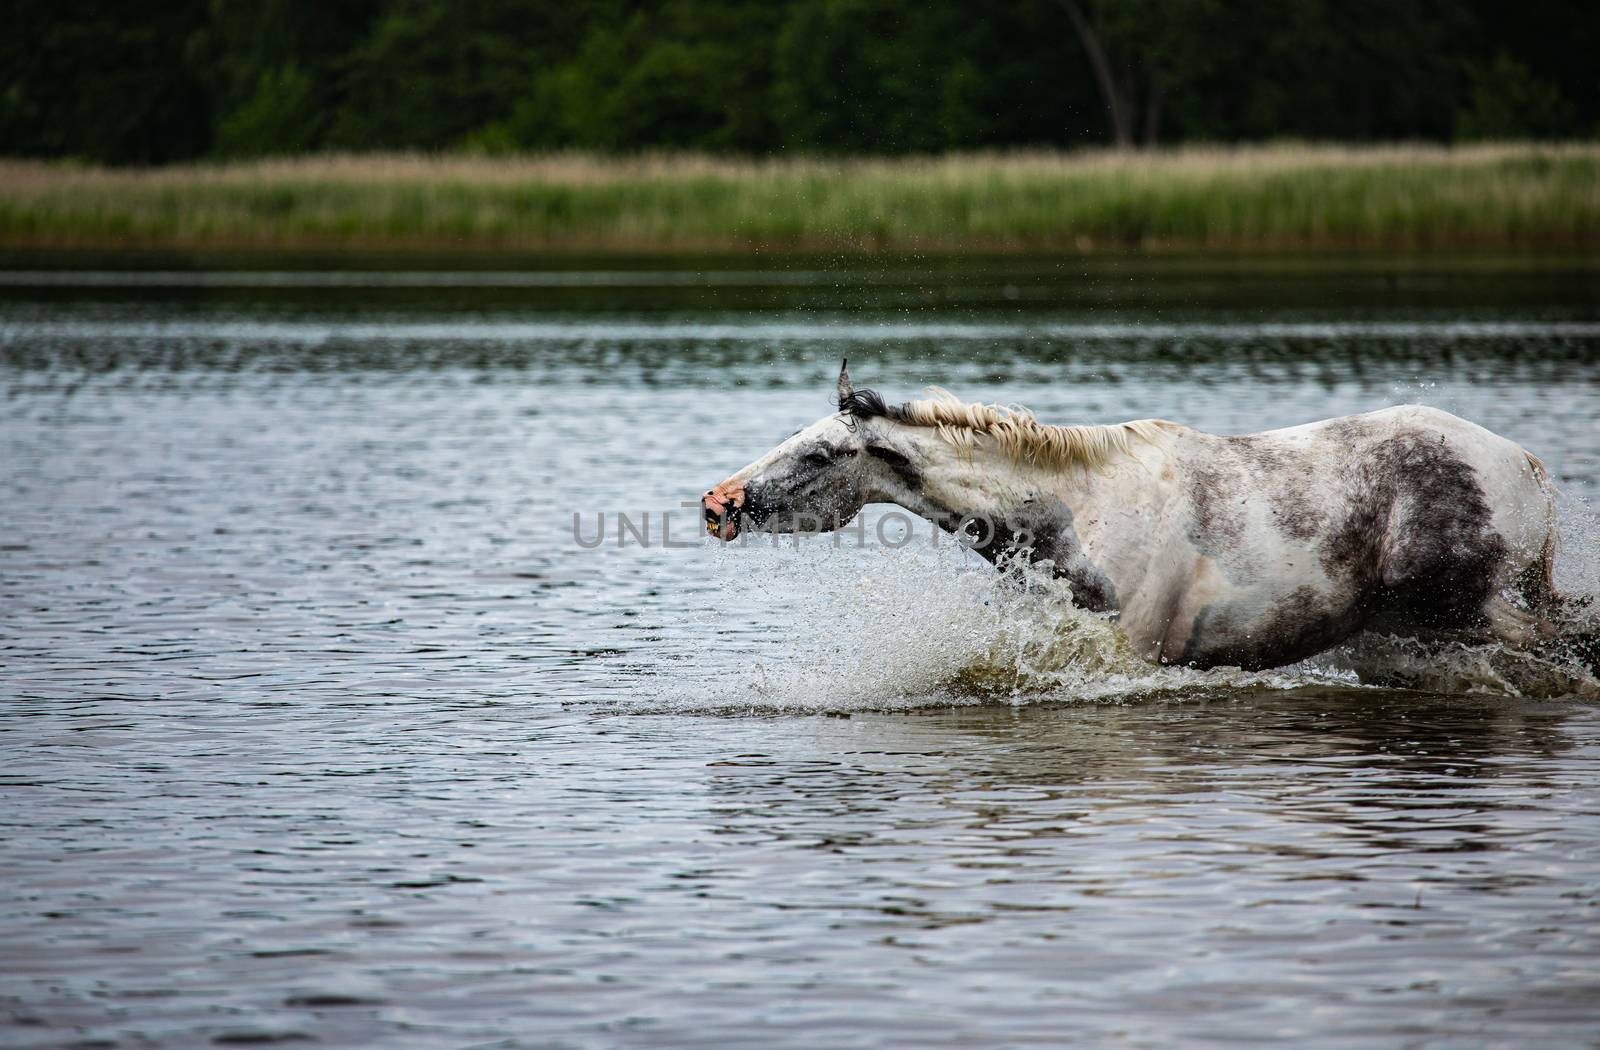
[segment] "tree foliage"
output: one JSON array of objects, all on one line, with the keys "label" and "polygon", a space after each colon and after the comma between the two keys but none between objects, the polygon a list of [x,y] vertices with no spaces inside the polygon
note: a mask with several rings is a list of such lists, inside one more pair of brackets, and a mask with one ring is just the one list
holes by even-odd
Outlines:
[{"label": "tree foliage", "polygon": [[716,152],[905,153],[978,148],[1287,138],[1361,140],[1583,137],[1600,131],[1600,19],[1575,0],[1286,0],[1266,5],[1237,0],[1026,0],[983,6],[956,0],[360,0],[180,0],[158,5],[10,0],[8,32],[0,39],[0,153],[127,163],[357,149],[692,149]]}]

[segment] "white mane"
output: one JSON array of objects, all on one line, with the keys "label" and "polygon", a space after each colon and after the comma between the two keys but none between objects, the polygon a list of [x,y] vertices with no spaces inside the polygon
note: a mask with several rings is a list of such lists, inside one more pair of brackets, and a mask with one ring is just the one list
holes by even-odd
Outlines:
[{"label": "white mane", "polygon": [[1061,426],[1040,423],[1031,411],[1021,407],[963,402],[942,388],[931,387],[928,398],[906,402],[893,413],[897,420],[912,425],[934,428],[942,439],[957,447],[972,448],[979,437],[988,437],[1017,461],[1041,466],[1099,468],[1120,457],[1133,455],[1132,442],[1135,438],[1160,446],[1168,435],[1180,426],[1160,419],[1135,420],[1118,424]]}]

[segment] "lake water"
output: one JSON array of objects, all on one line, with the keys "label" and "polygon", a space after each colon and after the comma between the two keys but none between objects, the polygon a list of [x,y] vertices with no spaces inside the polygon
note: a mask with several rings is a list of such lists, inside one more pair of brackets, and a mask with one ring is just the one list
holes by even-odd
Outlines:
[{"label": "lake water", "polygon": [[[1491,650],[1420,651],[1372,638],[1296,668],[1261,674],[1147,668],[1125,658],[1109,625],[999,588],[981,561],[897,522],[857,543],[720,549],[681,504],[827,410],[838,362],[894,400],[935,382],[971,399],[1024,403],[1053,423],[1159,417],[1239,433],[1415,400],[1453,410],[1521,442],[1544,459],[1565,491],[1561,585],[1592,594],[1600,570],[1600,270],[1591,263],[840,262],[460,266],[218,269],[209,261],[12,259],[0,274],[0,872],[0,1043],[10,1047],[173,1047],[304,1042],[337,1047],[975,1047],[1066,1044],[1577,1045],[1600,1034],[1600,707],[1583,675]],[[650,544],[616,542],[616,514],[651,523]]]}]

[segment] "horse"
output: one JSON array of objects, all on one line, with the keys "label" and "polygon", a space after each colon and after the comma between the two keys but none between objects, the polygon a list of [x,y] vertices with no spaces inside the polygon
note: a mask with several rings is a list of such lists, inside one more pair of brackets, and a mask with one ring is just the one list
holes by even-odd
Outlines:
[{"label": "horse", "polygon": [[1556,527],[1552,486],[1542,462],[1514,442],[1437,408],[1406,405],[1241,436],[1219,436],[1156,418],[1106,425],[1048,426],[1023,407],[965,403],[936,387],[924,398],[893,406],[872,390],[853,389],[845,362],[837,380],[837,412],[809,425],[702,495],[706,531],[726,542],[747,531],[787,533],[842,529],[868,503],[893,503],[935,524],[999,567],[1029,565],[1067,583],[1074,605],[1112,617],[1137,653],[1154,663],[1263,669],[1301,661],[1366,630],[1412,637],[1495,640],[1525,650],[1550,638]]}]

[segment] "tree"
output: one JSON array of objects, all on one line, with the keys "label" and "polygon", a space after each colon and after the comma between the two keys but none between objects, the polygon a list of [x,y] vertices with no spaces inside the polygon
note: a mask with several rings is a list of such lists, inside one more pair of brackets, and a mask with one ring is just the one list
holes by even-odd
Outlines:
[{"label": "tree", "polygon": [[1106,109],[1113,143],[1120,148],[1129,148],[1133,143],[1132,112],[1134,104],[1132,95],[1136,85],[1131,82],[1130,70],[1123,64],[1120,69],[1114,66],[1107,52],[1098,27],[1084,11],[1078,0],[1057,0],[1068,16],[1081,43],[1092,70]]},{"label": "tree", "polygon": [[206,27],[189,48],[207,81],[215,118],[214,151],[223,156],[283,155],[322,148],[334,113],[339,111],[348,56],[366,36],[384,8],[384,0],[321,0],[313,5],[295,0],[210,0]]},{"label": "tree", "polygon": [[1109,141],[1123,147],[1167,141],[1246,141],[1278,138],[1368,140],[1573,136],[1600,132],[1600,18],[1574,0],[1273,0],[1017,0],[984,6],[956,0],[178,0],[152,5],[115,0],[10,0],[0,41],[0,153],[134,164],[337,149],[694,149],[758,154],[774,150],[878,154]]},{"label": "tree", "polygon": [[1118,148],[1130,148],[1137,140],[1150,147],[1160,139],[1165,108],[1170,96],[1183,91],[1214,68],[1227,36],[1228,5],[1218,0],[1187,0],[1183,3],[1161,3],[1154,0],[1056,0],[1075,31],[1094,76],[1107,115],[1110,137]]},{"label": "tree", "polygon": [[528,71],[522,94],[505,119],[494,122],[474,136],[474,144],[531,148],[578,146],[616,151],[662,146],[720,151],[757,152],[771,147],[773,138],[769,101],[772,41],[784,7],[778,3],[753,5],[729,0],[671,0],[652,9],[637,10],[625,18],[595,19],[579,43],[559,60]]},{"label": "tree", "polygon": [[1470,103],[1457,113],[1455,124],[1456,137],[1462,139],[1522,139],[1538,137],[1560,137],[1577,131],[1574,108],[1554,85],[1535,76],[1527,66],[1502,52],[1494,62],[1473,71]]},{"label": "tree", "polygon": [[1059,145],[1078,140],[1095,95],[1085,67],[1061,64],[1058,56],[1072,38],[1052,0],[1020,0],[988,8],[979,18],[961,0],[810,0],[791,4],[775,44],[771,103],[780,144],[789,149],[826,152],[898,153],[1024,145]]},{"label": "tree", "polygon": [[0,34],[0,153],[40,156],[70,156],[99,162],[149,164],[194,156],[208,147],[210,139],[209,98],[187,55],[189,41],[205,24],[206,12],[203,0],[180,0],[145,9],[114,0],[87,0],[67,6],[45,0],[13,0],[7,5],[4,34]]}]

